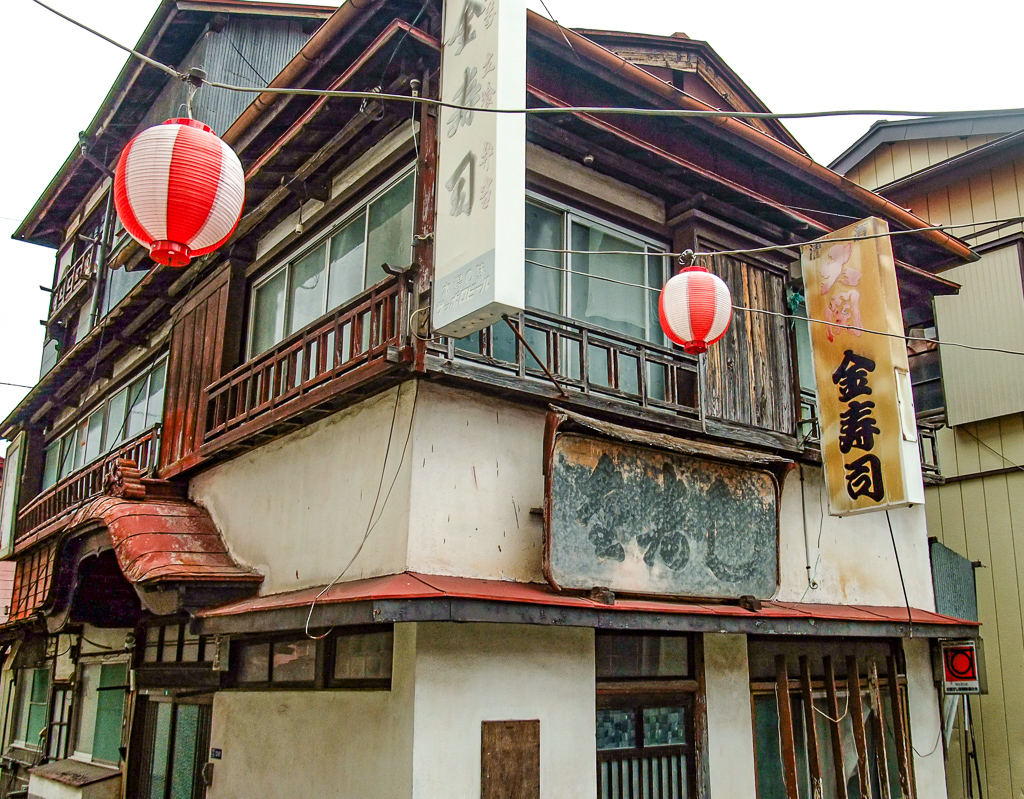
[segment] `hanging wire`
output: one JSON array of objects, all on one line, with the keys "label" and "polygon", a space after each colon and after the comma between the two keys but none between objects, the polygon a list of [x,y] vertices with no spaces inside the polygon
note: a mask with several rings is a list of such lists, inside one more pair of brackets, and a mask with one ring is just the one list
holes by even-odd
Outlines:
[{"label": "hanging wire", "polygon": [[[435,107],[484,113],[503,114],[547,115],[584,113],[589,114],[689,118],[717,118],[782,120],[861,116],[876,117],[902,117],[907,118],[960,116],[965,113],[985,114],[1018,112],[1024,114],[1024,109],[1000,109],[969,112],[959,111],[929,111],[878,109],[845,109],[782,113],[723,110],[672,109],[593,106],[573,106],[518,108],[493,108],[465,105],[434,99],[370,92],[268,86],[262,87],[242,86],[204,79],[200,83],[229,91],[248,93],[377,100],[386,100],[398,102],[418,102]],[[171,76],[183,81],[189,80],[190,76],[139,52],[58,11],[40,0],[31,1],[65,20]]]}]

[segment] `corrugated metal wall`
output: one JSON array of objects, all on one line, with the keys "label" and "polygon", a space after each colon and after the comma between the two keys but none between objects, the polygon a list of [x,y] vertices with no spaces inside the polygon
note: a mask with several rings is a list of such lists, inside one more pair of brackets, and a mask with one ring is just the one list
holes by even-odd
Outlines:
[{"label": "corrugated metal wall", "polygon": [[[947,271],[942,275],[962,285],[959,295],[934,298],[939,339],[980,346],[1024,350],[1024,286],[1022,282],[1021,251],[1017,243],[985,253],[980,261]],[[954,426],[1012,413],[1024,411],[1024,370],[1019,357],[947,346],[940,347],[948,423]]]},{"label": "corrugated metal wall", "polygon": [[965,137],[946,137],[895,142],[879,146],[864,160],[849,170],[846,176],[861,185],[872,190],[932,165],[996,139],[998,134]]},{"label": "corrugated metal wall", "polygon": [[[202,65],[212,80],[243,86],[266,86],[294,56],[309,38],[298,21],[252,17],[232,17],[219,34],[207,33],[206,63]],[[223,134],[231,124],[254,99],[256,95],[206,87],[197,94],[194,106],[196,116],[211,126],[218,135]]]},{"label": "corrugated metal wall", "polygon": [[[929,534],[970,560],[980,560],[985,567],[975,571],[978,611],[984,641],[989,694],[970,698],[986,798],[1024,795],[1024,681],[1020,678],[1024,655],[1024,469],[1013,472],[950,482],[926,491],[927,527]],[[1024,464],[1024,414],[1014,414],[952,429],[944,428],[938,432],[939,455],[944,477],[950,478],[1009,468],[1013,464]],[[947,778],[950,797],[965,797],[963,738],[959,722],[947,758]]]},{"label": "corrugated metal wall", "polygon": [[[247,16],[230,18],[220,32],[206,31],[176,68],[184,72],[195,66],[205,69],[210,80],[242,86],[265,87],[294,56],[309,38],[300,21],[277,18]],[[220,136],[255,98],[255,94],[203,87],[193,101],[193,115],[211,127]],[[185,115],[186,86],[179,81],[168,79],[168,83],[150,109],[139,130],[160,123],[169,118]]]}]

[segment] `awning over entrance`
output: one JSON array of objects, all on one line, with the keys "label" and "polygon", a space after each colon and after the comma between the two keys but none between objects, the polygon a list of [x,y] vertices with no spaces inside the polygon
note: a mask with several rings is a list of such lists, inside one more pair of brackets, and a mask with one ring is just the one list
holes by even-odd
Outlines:
[{"label": "awning over entrance", "polygon": [[[264,576],[237,563],[231,556],[212,518],[204,509],[184,499],[140,496],[101,496],[84,504],[66,518],[61,530],[51,533],[44,542],[19,554],[9,623],[24,621],[41,611],[51,618],[47,623],[61,625],[73,615],[76,602],[94,608],[112,605],[112,592],[120,596],[125,614],[132,613],[128,605],[139,601],[158,616],[222,602],[255,593]],[[99,589],[94,571],[104,577],[103,590],[107,594],[83,602],[79,595]],[[139,600],[130,600],[133,592]]]},{"label": "awning over entrance", "polygon": [[902,637],[912,635],[922,637],[977,637],[978,624],[915,608],[780,602],[770,601],[746,606],[660,599],[615,597],[610,605],[585,595],[557,592],[547,585],[408,573],[338,583],[322,594],[323,587],[251,598],[200,611],[196,616],[202,634],[259,632],[303,628],[313,602],[317,600],[309,627],[411,621],[493,622],[579,626],[614,629],[831,636]]}]

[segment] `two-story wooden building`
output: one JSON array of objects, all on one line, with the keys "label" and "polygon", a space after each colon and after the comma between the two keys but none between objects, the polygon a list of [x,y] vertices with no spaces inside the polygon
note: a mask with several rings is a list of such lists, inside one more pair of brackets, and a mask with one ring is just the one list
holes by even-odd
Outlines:
[{"label": "two-story wooden building", "polygon": [[[252,96],[200,88],[194,108],[239,154],[246,176],[246,209],[228,245],[180,270],[155,266],[141,247],[117,233],[108,172],[132,134],[175,113],[186,86],[132,60],[17,236],[58,250],[43,377],[0,428],[12,443],[4,541],[17,568],[11,617],[0,633],[16,647],[4,670],[7,781],[40,796],[227,797],[654,797],[943,796],[944,782],[929,640],[974,634],[975,627],[934,613],[923,507],[862,516],[834,519],[825,507],[805,330],[781,316],[738,310],[726,338],[702,359],[669,344],[658,325],[657,292],[677,266],[670,252],[777,249],[712,259],[740,307],[782,314],[800,307],[799,244],[840,226],[836,221],[879,215],[900,231],[923,226],[918,217],[814,163],[779,122],[575,112],[528,117],[525,150],[525,311],[458,341],[433,335],[430,318],[438,193],[437,138],[448,135],[448,113],[423,103],[268,92]],[[445,32],[442,4],[379,0],[324,10],[262,3],[165,1],[137,49],[179,69],[201,64],[211,78],[249,63],[253,84],[436,98]],[[531,12],[525,40],[527,106],[765,111],[763,104],[703,41],[565,29]],[[974,258],[966,245],[935,230],[894,238],[903,312],[915,325],[931,313],[931,297],[956,290],[933,272]]]}]

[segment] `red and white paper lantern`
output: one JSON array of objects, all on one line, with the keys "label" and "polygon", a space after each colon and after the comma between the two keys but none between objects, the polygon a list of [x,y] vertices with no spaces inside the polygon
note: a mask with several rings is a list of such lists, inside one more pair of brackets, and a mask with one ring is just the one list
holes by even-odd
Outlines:
[{"label": "red and white paper lantern", "polygon": [[693,354],[706,352],[708,346],[722,338],[728,329],[732,313],[732,303],[730,291],[722,279],[699,266],[692,266],[683,269],[666,283],[661,293],[659,303],[659,314],[662,328],[668,338],[682,346],[686,352]]},{"label": "red and white paper lantern", "polygon": [[193,119],[171,119],[138,134],[124,149],[117,165],[114,182],[115,205],[122,224],[133,238],[148,249],[153,260],[163,265],[179,267],[187,265],[191,259],[213,251],[229,238],[240,218],[244,199],[244,174],[237,154],[206,125]]}]

